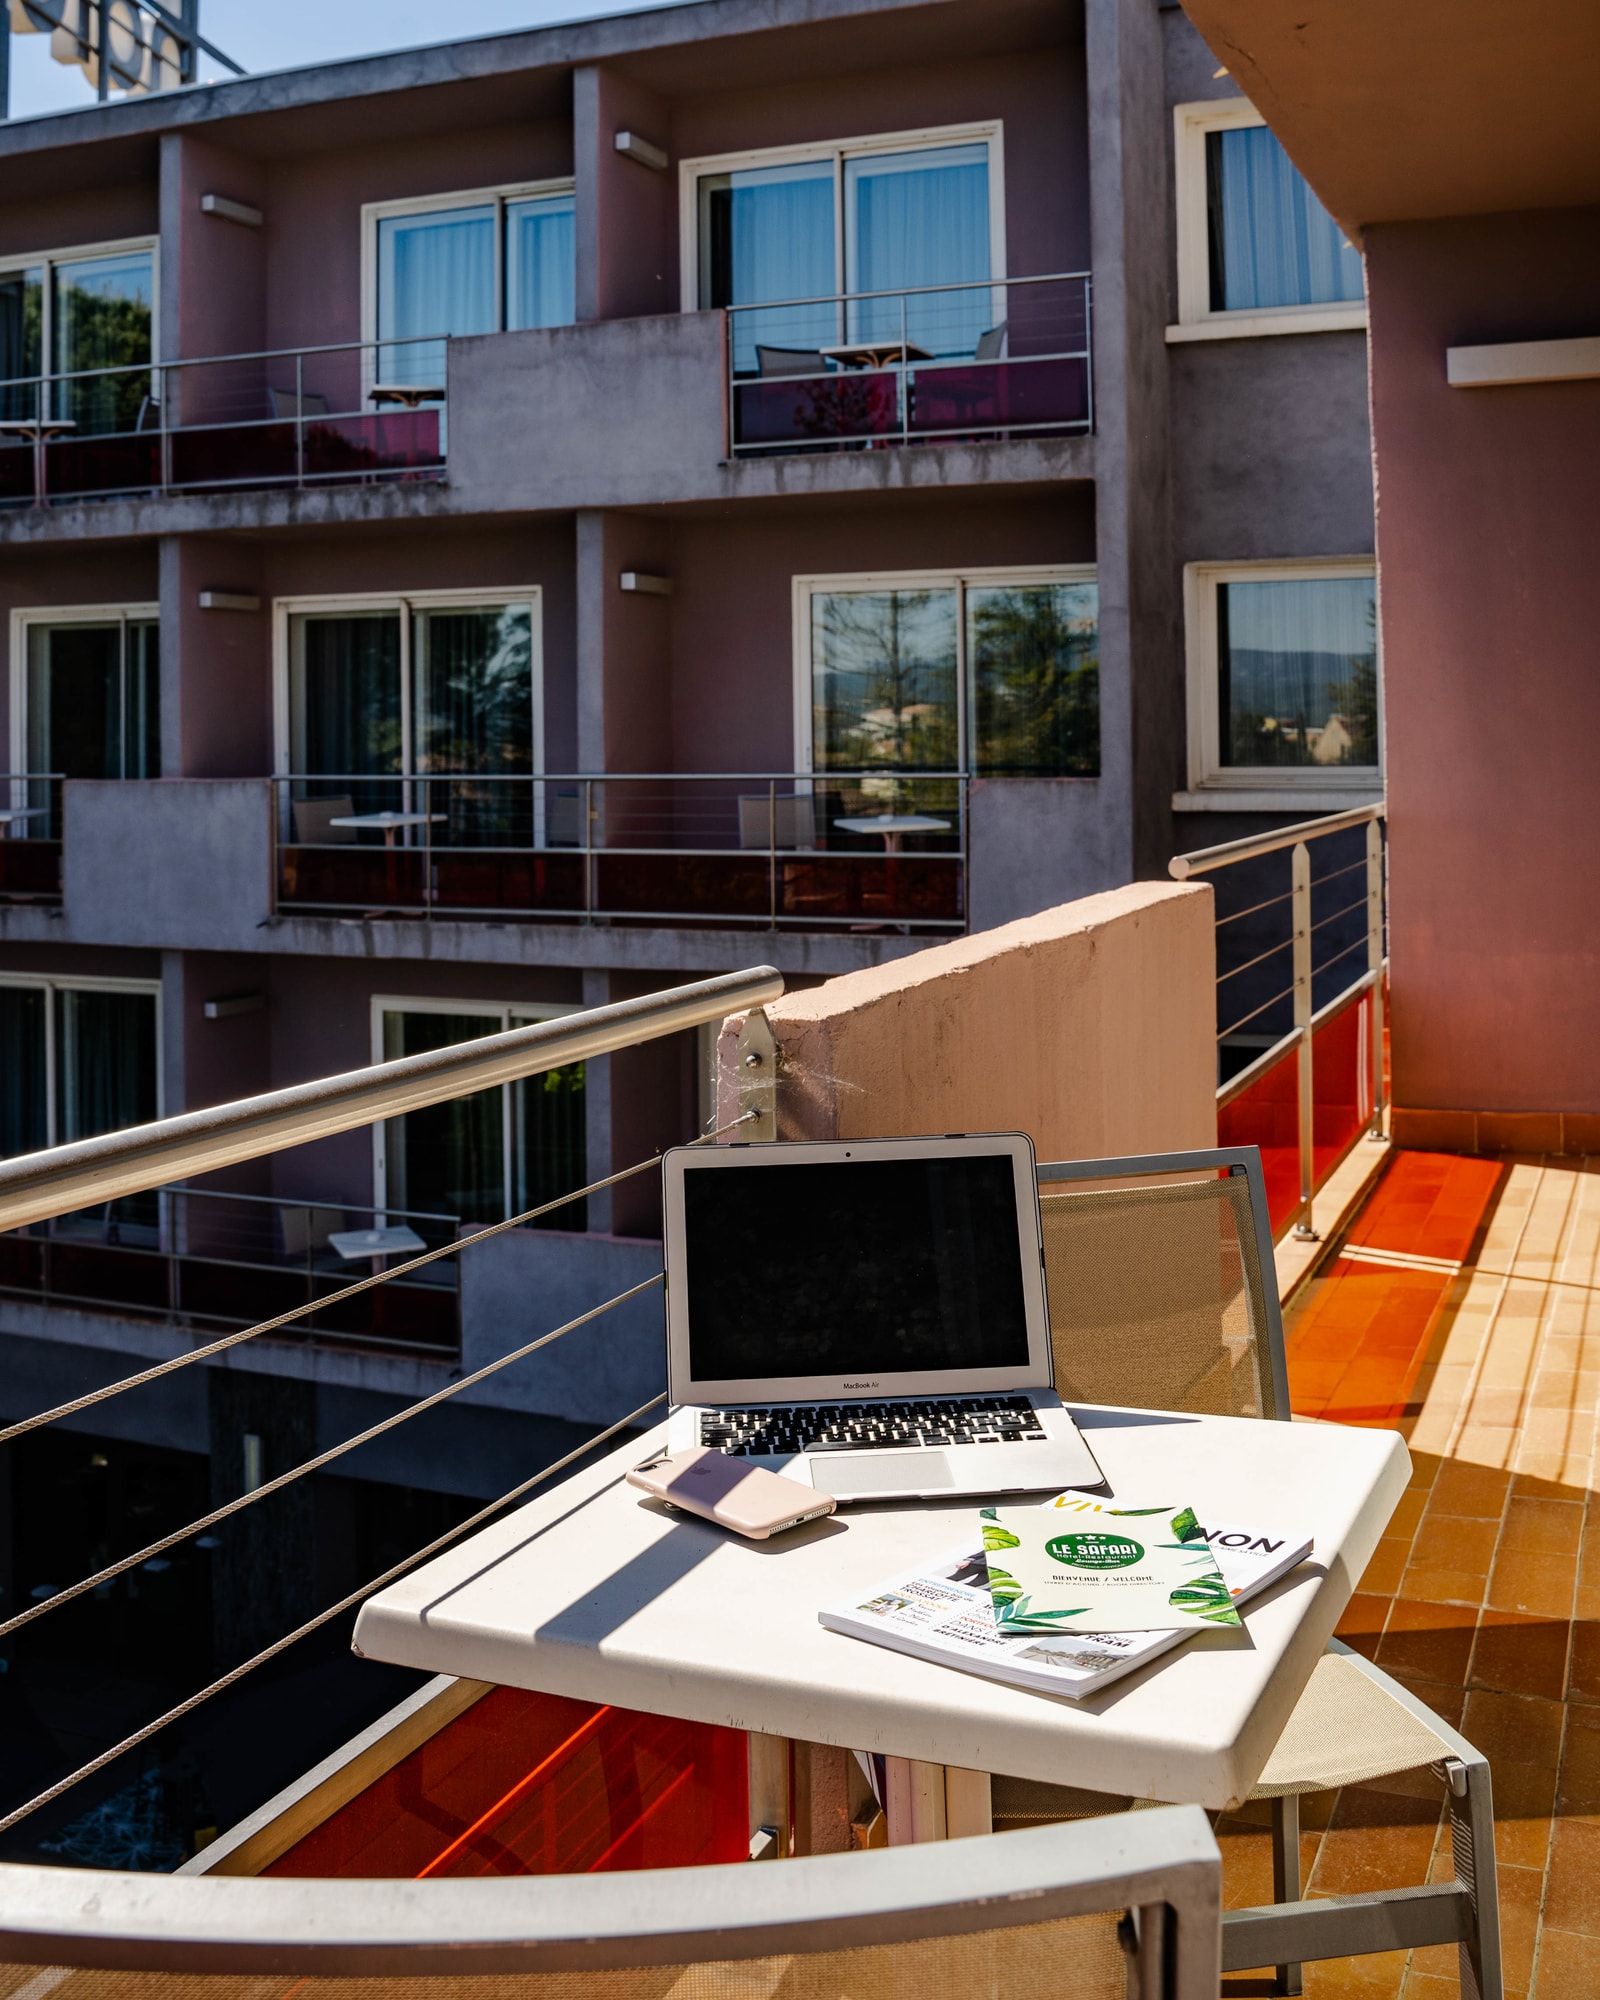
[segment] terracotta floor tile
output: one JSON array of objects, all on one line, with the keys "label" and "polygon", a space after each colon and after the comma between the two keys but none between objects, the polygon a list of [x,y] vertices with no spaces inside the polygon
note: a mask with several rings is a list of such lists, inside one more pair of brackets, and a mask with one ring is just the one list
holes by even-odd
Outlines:
[{"label": "terracotta floor tile", "polygon": [[1570,1700],[1600,1703],[1600,1625],[1583,1620],[1574,1629],[1569,1671],[1568,1694]]},{"label": "terracotta floor tile", "polygon": [[1486,1601],[1497,1609],[1566,1620],[1570,1618],[1576,1582],[1576,1560],[1575,1556],[1531,1554],[1513,1550],[1503,1552],[1495,1563]]},{"label": "terracotta floor tile", "polygon": [[1381,1793],[1365,1788],[1345,1788],[1323,1841],[1308,1889],[1317,1894],[1346,1894],[1426,1882],[1441,1814],[1437,1785],[1431,1797],[1424,1800]]},{"label": "terracotta floor tile", "polygon": [[1408,1538],[1414,1536],[1423,1521],[1429,1496],[1425,1489],[1408,1488],[1397,1505],[1386,1530],[1387,1536]]},{"label": "terracotta floor tile", "polygon": [[1584,1509],[1580,1502],[1534,1497],[1523,1494],[1515,1482],[1503,1525],[1501,1546],[1505,1549],[1534,1554],[1576,1555],[1581,1547]]},{"label": "terracotta floor tile", "polygon": [[1477,1519],[1498,1519],[1504,1510],[1511,1481],[1509,1473],[1498,1468],[1448,1457],[1440,1462],[1431,1489],[1429,1511]]},{"label": "terracotta floor tile", "polygon": [[1483,1689],[1471,1689],[1467,1695],[1461,1730],[1493,1766],[1500,1761],[1526,1763],[1554,1772],[1559,1765],[1564,1712],[1562,1703]]},{"label": "terracotta floor tile", "polygon": [[1412,1546],[1406,1537],[1386,1536],[1381,1539],[1360,1580],[1359,1589],[1368,1594],[1391,1597],[1399,1592]]},{"label": "terracotta floor tile", "polygon": [[1550,1860],[1546,1880],[1545,1917],[1553,1927],[1600,1939],[1600,1823],[1579,1819],[1560,1819],[1555,1822]]},{"label": "terracotta floor tile", "polygon": [[1493,1566],[1500,1524],[1493,1520],[1477,1520],[1430,1514],[1413,1541],[1411,1556],[1412,1564],[1475,1574],[1487,1578]]},{"label": "terracotta floor tile", "polygon": [[1412,1562],[1405,1570],[1399,1595],[1432,1602],[1453,1604],[1476,1609],[1480,1605],[1486,1586],[1486,1578],[1475,1572],[1462,1572],[1424,1566]]},{"label": "terracotta floor tile", "polygon": [[1394,1678],[1442,1719],[1458,1730],[1462,1728],[1467,1690],[1461,1685],[1449,1686],[1398,1672]]},{"label": "terracotta floor tile", "polygon": [[1570,1634],[1567,1621],[1489,1609],[1482,1613],[1471,1665],[1472,1686],[1560,1701],[1564,1695]]},{"label": "terracotta floor tile", "polygon": [[1477,1620],[1475,1610],[1445,1603],[1432,1603],[1396,1598],[1375,1657],[1378,1664],[1386,1670],[1450,1684],[1465,1684]]},{"label": "terracotta floor tile", "polygon": [[1392,1952],[1353,1958],[1324,1960],[1305,1967],[1304,1990],[1307,2000],[1399,2000],[1408,1954],[1404,1952]]},{"label": "terracotta floor tile", "polygon": [[1569,1709],[1562,1752],[1557,1796],[1563,1813],[1600,1814],[1600,1711],[1573,1704]]},{"label": "terracotta floor tile", "polygon": [[[1502,1867],[1497,1872],[1501,1925],[1504,1982],[1508,1988],[1526,1990],[1533,1975],[1544,1875],[1540,1867]],[[1459,1948],[1454,1944],[1416,1949],[1412,1954],[1411,1975],[1422,1974],[1453,1982],[1458,1978]],[[1459,1994],[1459,1985],[1453,1984],[1446,1989]]]},{"label": "terracotta floor tile", "polygon": [[1529,2000],[1593,2000],[1600,1991],[1600,1940],[1559,1930],[1547,1923],[1542,1927],[1534,1986],[1530,1990]]},{"label": "terracotta floor tile", "polygon": [[1359,1591],[1349,1601],[1335,1628],[1337,1636],[1353,1649],[1369,1658],[1374,1657],[1389,1609],[1389,1601],[1386,1597]]},{"label": "terracotta floor tile", "polygon": [[1503,1866],[1542,1870],[1547,1860],[1550,1841],[1550,1819],[1557,1791],[1557,1773],[1550,1769],[1502,1758],[1492,1762],[1491,1776],[1498,1859]]}]

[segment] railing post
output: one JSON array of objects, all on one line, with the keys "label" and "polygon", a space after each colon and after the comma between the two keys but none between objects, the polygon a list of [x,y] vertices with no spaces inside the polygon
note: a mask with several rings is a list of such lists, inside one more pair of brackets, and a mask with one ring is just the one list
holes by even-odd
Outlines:
[{"label": "railing post", "polygon": [[584,852],[584,912],[586,921],[592,921],[594,913],[594,870],[593,829],[594,821],[593,778],[584,778],[584,803],[582,836]]},{"label": "railing post", "polygon": [[910,389],[906,295],[902,293],[900,297],[900,344],[899,385],[902,446],[909,442],[909,409]]},{"label": "railing post", "polygon": [[159,429],[159,442],[158,491],[164,495],[170,490],[172,482],[172,443],[169,417],[171,386],[171,370],[166,364],[159,364],[156,375],[158,395],[157,414]]},{"label": "railing post", "polygon": [[772,929],[777,929],[778,907],[776,830],[776,779],[769,779],[769,918]]},{"label": "railing post", "polygon": [[296,450],[296,479],[297,489],[303,489],[305,480],[304,428],[303,353],[297,353],[295,357],[295,428]]},{"label": "railing post", "polygon": [[1386,1098],[1384,1039],[1386,1010],[1383,982],[1384,942],[1384,898],[1383,887],[1384,851],[1381,822],[1373,817],[1366,826],[1366,861],[1368,970],[1372,977],[1371,1006],[1372,1117],[1368,1135],[1371,1140],[1380,1142],[1385,1138],[1384,1125]]},{"label": "railing post", "polygon": [[1086,367],[1086,428],[1091,434],[1094,429],[1093,335],[1092,298],[1092,277],[1086,274],[1083,280],[1084,355]]},{"label": "railing post", "polygon": [[421,779],[421,808],[423,815],[423,900],[425,920],[431,921],[434,904],[433,875],[431,792],[431,776],[424,775]]},{"label": "railing post", "polygon": [[45,445],[48,403],[52,400],[47,394],[47,377],[40,377],[36,385],[36,414],[33,445],[34,459],[34,505],[42,507],[47,502],[47,483]]},{"label": "railing post", "polygon": [[1300,1191],[1299,1211],[1293,1234],[1301,1241],[1318,1240],[1312,1217],[1314,1191],[1314,1073],[1311,1022],[1313,1010],[1312,991],[1311,880],[1308,846],[1301,840],[1292,849],[1291,900],[1294,1029],[1300,1039],[1297,1054],[1297,1132]]}]

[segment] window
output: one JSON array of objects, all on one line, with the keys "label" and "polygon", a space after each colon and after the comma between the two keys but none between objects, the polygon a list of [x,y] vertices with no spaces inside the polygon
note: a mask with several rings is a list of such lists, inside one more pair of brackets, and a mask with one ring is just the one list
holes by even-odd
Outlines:
[{"label": "window", "polygon": [[404,781],[429,774],[476,778],[477,785],[441,787],[428,810],[453,810],[452,836],[504,839],[537,806],[526,778],[541,769],[540,593],[537,588],[515,593],[440,594],[380,603],[280,603],[280,650],[287,667],[280,723],[280,760],[297,779],[319,781],[297,796],[349,795],[355,812],[422,809],[423,802]]},{"label": "window", "polygon": [[[585,1065],[579,1063],[390,1119],[375,1131],[377,1208],[448,1215],[480,1224],[503,1220],[586,1185]],[[383,998],[374,1002],[375,1060],[387,1061],[449,1046],[575,1010],[570,1007]],[[561,1206],[530,1225],[565,1230],[586,1228],[585,1202]]]},{"label": "window", "polygon": [[1233,333],[1332,330],[1366,325],[1360,251],[1350,244],[1253,107],[1241,99],[1178,106],[1175,111],[1179,326],[1168,333],[1174,339]]},{"label": "window", "polygon": [[[65,981],[0,975],[0,1046],[7,1070],[0,1086],[0,1157],[9,1157],[156,1120],[162,1112],[159,1055],[159,986],[150,982]],[[155,1234],[159,1197],[153,1193],[119,1199],[94,1212],[95,1221],[117,1226],[125,1238],[131,1229]]]},{"label": "window", "polygon": [[735,373],[758,372],[757,345],[811,351],[844,341],[890,340],[905,336],[935,359],[971,355],[995,308],[988,290],[879,298],[858,295],[1003,277],[999,128],[985,127],[948,134],[903,135],[828,146],[683,163],[685,310],[776,303],[772,310],[732,314]]},{"label": "window", "polygon": [[[73,423],[79,432],[101,434],[136,429],[140,413],[153,394],[155,256],[151,245],[137,244],[84,252],[46,253],[0,266],[0,421],[29,419],[37,414],[37,377],[59,376],[52,389],[51,417]],[[81,371],[116,370],[113,374],[81,376]]]},{"label": "window", "polygon": [[1276,790],[1287,788],[1377,788],[1381,767],[1375,578],[1371,561],[1309,564],[1196,565],[1186,572],[1192,785]]},{"label": "window", "polygon": [[376,370],[385,382],[444,382],[444,337],[570,324],[575,316],[574,197],[569,184],[524,189],[445,196],[422,201],[370,205],[364,210],[369,266],[366,288],[368,337],[380,341],[413,341],[417,343],[383,351]]},{"label": "window", "polygon": [[1039,572],[973,572],[962,575],[800,579],[797,736],[805,769],[828,770],[967,771],[990,776],[1095,776],[1099,771],[1097,589],[1092,568]]},{"label": "window", "polygon": [[18,616],[13,651],[16,770],[74,778],[139,779],[160,774],[159,627],[156,606],[127,609],[98,607],[32,612]]}]

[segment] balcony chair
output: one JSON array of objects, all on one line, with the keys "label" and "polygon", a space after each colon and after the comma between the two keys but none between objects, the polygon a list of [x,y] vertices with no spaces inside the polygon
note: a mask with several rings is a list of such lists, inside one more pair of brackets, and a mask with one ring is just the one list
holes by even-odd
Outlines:
[{"label": "balcony chair", "polygon": [[[1264,1179],[1257,1148],[1041,1165],[1038,1172],[1057,1389],[1065,1399],[1289,1421],[1286,1356]],[[1479,1751],[1384,1672],[1336,1640],[1322,1657],[1251,1797],[1271,1805],[1278,1947],[1313,1938],[1318,1918],[1338,1902],[1300,1902],[1299,1798],[1431,1767],[1447,1788],[1456,1880],[1436,1890],[1440,1902],[1463,1891],[1458,1929],[1461,1991],[1472,2000],[1503,2000],[1489,1765]],[[1112,1810],[1108,1796],[997,1777],[991,1791],[997,1828]],[[1411,1887],[1359,1899],[1368,1909],[1360,1951],[1391,1949],[1384,1909],[1428,1894]],[[1298,1963],[1279,1962],[1279,1991],[1301,1991]]]},{"label": "balcony chair", "polygon": [[[1034,2000],[1069,1992],[1077,2000],[1215,2000],[1219,1979],[1220,1855],[1201,1811],[1183,1806],[1112,1822],[755,1865],[743,1862],[523,1880],[381,1880],[167,1877],[16,1865],[0,1867],[0,1953],[60,1969],[46,1976],[81,2000],[168,2000],[176,1986],[230,1993],[295,1991],[302,1978],[326,2000],[378,2000],[382,1995],[508,1995],[520,2000],[982,2000]],[[14,1963],[0,1966],[0,1991],[33,1992],[42,1982]],[[176,1981],[184,1973],[231,1976]],[[67,1967],[105,1968],[74,1977]]]},{"label": "balcony chair", "polygon": [[758,344],[756,350],[759,376],[764,379],[780,379],[812,375],[823,375],[827,370],[826,360],[820,350],[785,348]]},{"label": "balcony chair", "polygon": [[768,795],[741,795],[738,800],[741,849],[767,850],[770,842],[780,849],[814,849],[817,843],[815,797],[810,794],[781,794],[769,802]]},{"label": "balcony chair", "polygon": [[351,795],[342,795],[334,798],[297,800],[292,805],[294,836],[297,844],[310,845],[347,844],[356,841],[356,828],[331,824],[334,820],[351,816],[355,810]]},{"label": "balcony chair", "polygon": [[268,391],[272,416],[276,419],[293,420],[297,415],[305,419],[325,417],[329,414],[331,405],[328,396],[316,392],[301,391],[297,397],[295,390],[272,387]]},{"label": "balcony chair", "polygon": [[1007,357],[1008,323],[1003,321],[979,334],[975,347],[974,359],[979,362],[989,362],[1003,359]]},{"label": "balcony chair", "polygon": [[308,1265],[313,1269],[345,1269],[344,1260],[328,1248],[329,1236],[347,1226],[348,1218],[345,1210],[339,1207],[311,1205],[287,1205],[279,1210],[279,1227],[283,1254],[287,1260],[297,1265]]}]

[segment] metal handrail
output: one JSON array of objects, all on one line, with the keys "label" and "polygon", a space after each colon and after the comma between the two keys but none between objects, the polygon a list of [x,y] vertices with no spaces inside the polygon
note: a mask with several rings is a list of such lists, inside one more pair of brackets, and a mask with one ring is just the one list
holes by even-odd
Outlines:
[{"label": "metal handrail", "polygon": [[1168,875],[1179,882],[1226,865],[1267,854],[1386,817],[1386,803],[1377,802],[1278,828],[1264,835],[1249,836],[1173,857],[1168,864]]},{"label": "metal handrail", "polygon": [[288,359],[333,353],[438,343],[451,337],[444,334],[374,338],[272,350],[248,351],[126,363],[73,371],[52,371],[0,379],[0,389],[34,384],[133,375],[235,362]]},{"label": "metal handrail", "polygon": [[1034,274],[1024,277],[993,276],[984,279],[888,288],[882,290],[847,292],[797,299],[742,302],[721,308],[729,313],[784,310],[883,298],[898,298],[965,290],[991,291],[995,289],[1077,281],[1089,282],[1093,274],[1087,270],[1069,272]]},{"label": "metal handrail", "polygon": [[63,1212],[144,1191],[461,1096],[723,1019],[727,1014],[764,1005],[783,994],[783,976],[772,967],[758,967],[585,1011],[578,1019],[540,1023],[0,1162],[0,1231],[16,1229]]}]

